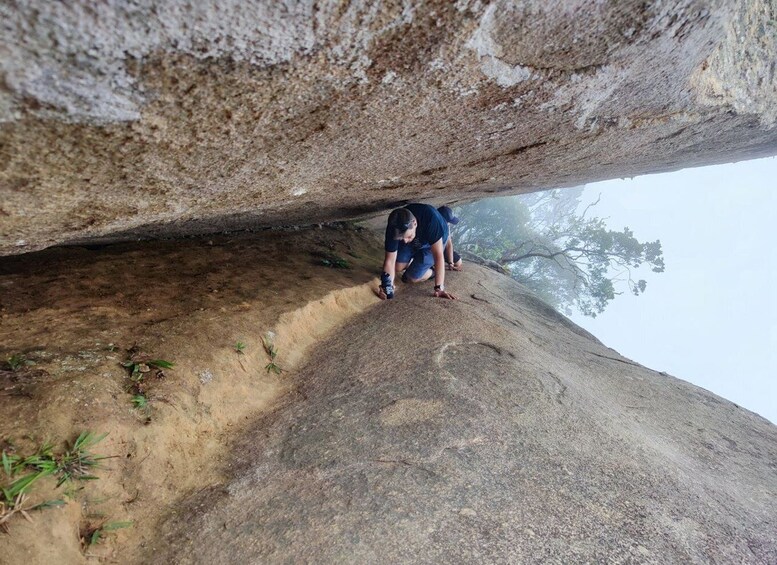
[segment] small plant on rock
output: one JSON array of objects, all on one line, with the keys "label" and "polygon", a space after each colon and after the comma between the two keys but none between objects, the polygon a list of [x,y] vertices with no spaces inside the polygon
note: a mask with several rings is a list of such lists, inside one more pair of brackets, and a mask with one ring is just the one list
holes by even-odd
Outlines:
[{"label": "small plant on rock", "polygon": [[90,473],[92,470],[98,468],[101,460],[108,458],[108,456],[95,456],[88,449],[105,439],[107,433],[96,435],[91,432],[85,432],[81,433],[69,449],[59,459],[56,473],[60,476],[57,486],[61,486],[65,482],[75,479],[80,480],[94,480],[98,478]]},{"label": "small plant on rock", "polygon": [[[148,392],[149,382],[146,378],[147,375],[154,375],[157,379],[161,379],[165,377],[164,370],[173,368],[175,363],[161,359],[156,359],[146,360],[138,359],[137,348],[134,347],[128,351],[130,359],[120,364],[130,371],[130,384],[127,390],[132,396],[131,401],[135,408],[139,410],[148,412],[149,408]],[[146,423],[150,423],[150,418],[147,413]]]},{"label": "small plant on rock", "polygon": [[135,394],[132,398],[132,402],[135,408],[141,410],[148,410],[149,406],[149,402],[147,397],[143,394]]},{"label": "small plant on rock", "polygon": [[263,345],[266,352],[270,358],[270,363],[267,364],[265,368],[268,373],[273,372],[278,375],[282,373],[283,371],[279,365],[275,362],[278,352],[271,338],[265,337],[263,340]]},{"label": "small plant on rock", "polygon": [[158,378],[164,376],[163,369],[171,369],[174,367],[174,363],[165,360],[157,359],[159,360],[137,361],[131,360],[121,363],[122,366],[130,370],[130,378],[134,381],[138,381],[142,379],[145,374],[152,371],[152,367],[156,369],[156,375]]},{"label": "small plant on rock", "polygon": [[[46,442],[32,455],[23,457],[5,449],[1,452],[2,465],[5,476],[1,482],[0,515],[0,528],[7,532],[7,523],[13,515],[18,514],[30,520],[28,512],[65,504],[60,500],[50,500],[34,506],[27,506],[28,494],[33,485],[40,479],[49,476],[57,478],[57,487],[70,482],[98,479],[93,472],[107,456],[99,456],[92,453],[91,448],[102,440],[108,434],[96,435],[91,432],[83,431],[76,440],[61,453],[55,453],[52,443]],[[66,495],[72,494],[66,490]]]},{"label": "small plant on rock", "polygon": [[6,365],[11,372],[16,372],[23,368],[34,364],[34,362],[28,360],[24,354],[14,354],[6,358]]},{"label": "small plant on rock", "polygon": [[344,269],[349,269],[350,267],[347,261],[343,258],[336,256],[331,257],[322,259],[321,261],[323,265],[331,268]]},{"label": "small plant on rock", "polygon": [[80,538],[83,549],[86,549],[94,545],[104,538],[106,534],[121,529],[130,527],[134,524],[130,521],[117,521],[113,522],[106,522],[98,526],[90,526],[83,529],[80,533]]},{"label": "small plant on rock", "polygon": [[[238,355],[238,357],[244,355],[246,346],[244,342],[238,341],[233,347],[235,351]],[[240,365],[244,372],[247,372],[246,368],[243,364],[239,357],[238,359]]]}]

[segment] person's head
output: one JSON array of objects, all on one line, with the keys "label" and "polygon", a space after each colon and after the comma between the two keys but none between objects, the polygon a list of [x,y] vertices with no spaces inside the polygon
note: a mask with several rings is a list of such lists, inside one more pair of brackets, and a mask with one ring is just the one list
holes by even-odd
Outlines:
[{"label": "person's head", "polygon": [[417,221],[411,212],[405,208],[399,208],[392,211],[388,218],[388,226],[392,231],[394,240],[401,240],[405,243],[409,243],[415,238],[417,225]]},{"label": "person's head", "polygon": [[438,211],[442,216],[445,220],[447,222],[454,225],[459,222],[459,218],[455,217],[451,208],[447,206],[442,206],[438,208]]}]

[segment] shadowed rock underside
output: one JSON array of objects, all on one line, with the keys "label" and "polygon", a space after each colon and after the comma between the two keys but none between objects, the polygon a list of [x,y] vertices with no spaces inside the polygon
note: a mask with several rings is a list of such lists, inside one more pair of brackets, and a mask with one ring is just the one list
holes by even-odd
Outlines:
[{"label": "shadowed rock underside", "polygon": [[181,0],[163,3],[13,2],[2,4],[2,79],[0,86],[0,254],[18,254],[69,241],[109,240],[315,222],[362,216],[406,201],[424,199],[454,201],[498,193],[516,193],[595,180],[773,154],[777,149],[775,70],[775,0],[643,2],[545,1],[380,1],[190,2]]}]

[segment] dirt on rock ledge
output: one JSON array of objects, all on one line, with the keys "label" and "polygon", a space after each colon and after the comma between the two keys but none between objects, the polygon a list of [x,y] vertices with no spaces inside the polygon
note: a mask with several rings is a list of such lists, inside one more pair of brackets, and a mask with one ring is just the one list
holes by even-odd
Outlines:
[{"label": "dirt on rock ledge", "polygon": [[[3,536],[4,556],[11,563],[79,563],[91,557],[122,563],[148,540],[165,508],[185,495],[218,482],[234,434],[285,396],[294,395],[294,370],[310,345],[354,314],[379,302],[370,288],[381,260],[379,243],[369,232],[346,224],[315,229],[95,247],[62,248],[0,260],[0,402],[0,439],[6,452],[27,456],[48,440],[59,450],[85,429],[109,435],[91,450],[96,454],[110,456],[95,473],[100,479],[79,484],[71,498],[45,480],[31,490],[27,507],[49,499],[64,499],[68,505],[31,513],[33,524],[16,515],[8,522],[9,534]],[[131,401],[138,388],[122,363],[129,359],[173,361],[174,368],[146,372],[141,382],[149,407],[136,408]],[[79,538],[100,524],[132,520],[133,527],[121,529],[91,547],[81,548]],[[281,374],[266,370],[270,360],[262,341],[270,331]],[[15,371],[5,362],[12,357]]]},{"label": "dirt on rock ledge", "polygon": [[[777,427],[711,393],[623,358],[501,274],[468,262],[463,272],[447,274],[446,284],[459,301],[431,299],[429,284],[401,286],[396,300],[380,302],[372,291],[381,257],[379,241],[365,229],[343,227],[52,251],[0,261],[2,359],[16,354],[17,371],[3,371],[0,431],[3,447],[26,455],[47,439],[58,445],[86,429],[110,434],[93,451],[112,457],[66,506],[32,513],[33,523],[14,517],[3,556],[13,563],[178,563],[371,562],[728,562],[773,563],[777,557],[777,479]],[[166,359],[176,364],[159,379],[151,368],[144,378],[150,410],[133,408],[130,372],[119,364],[127,359]],[[94,527],[114,521],[134,523],[83,549],[78,541]],[[30,504],[62,495],[50,482],[33,489]],[[280,375],[267,370],[270,358],[260,340],[270,331]]]}]

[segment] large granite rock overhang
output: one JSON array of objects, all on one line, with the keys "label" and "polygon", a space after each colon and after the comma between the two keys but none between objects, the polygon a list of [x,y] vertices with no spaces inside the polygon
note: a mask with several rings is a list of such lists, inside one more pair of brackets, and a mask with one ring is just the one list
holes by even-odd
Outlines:
[{"label": "large granite rock overhang", "polygon": [[2,69],[0,85],[0,255],[24,253],[57,244],[319,222],[357,217],[411,200],[463,200],[756,157],[777,153],[776,0],[643,2],[598,2],[591,0],[337,2],[216,0],[104,3],[31,1],[0,5]]}]

